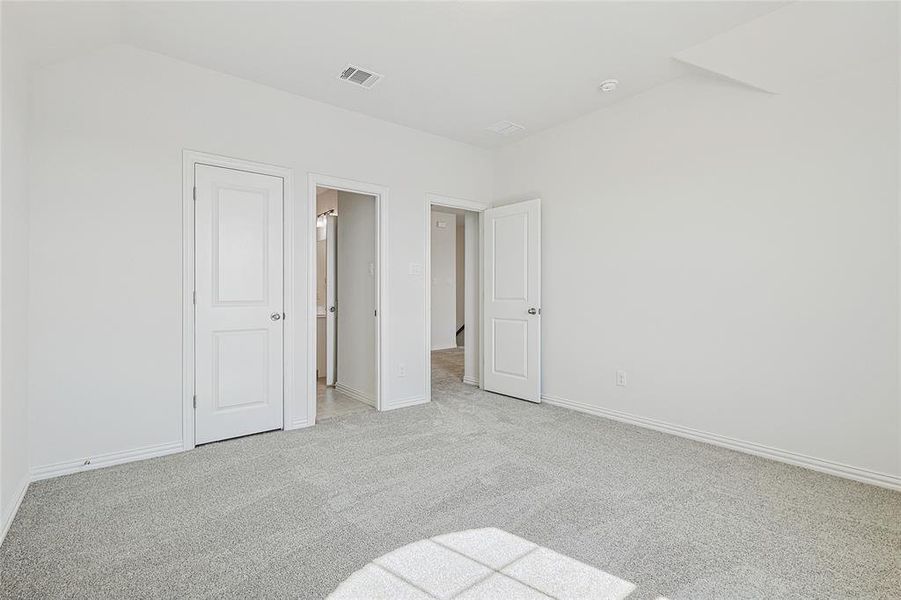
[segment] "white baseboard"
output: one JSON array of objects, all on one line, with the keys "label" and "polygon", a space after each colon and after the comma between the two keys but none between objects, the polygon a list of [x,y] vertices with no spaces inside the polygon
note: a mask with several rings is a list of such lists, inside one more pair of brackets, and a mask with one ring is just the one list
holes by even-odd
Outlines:
[{"label": "white baseboard", "polygon": [[350,387],[338,381],[335,386],[335,390],[351,398],[367,404],[374,407],[376,406],[375,399],[362,391]]},{"label": "white baseboard", "polygon": [[387,404],[383,409],[383,411],[392,410],[414,406],[427,403],[428,399],[423,396],[417,396],[404,399],[399,399]]},{"label": "white baseboard", "polygon": [[183,451],[183,443],[180,441],[143,447],[134,449],[97,455],[87,458],[60,462],[33,468],[31,470],[31,481],[36,481],[68,474],[84,471],[161,456]]},{"label": "white baseboard", "polygon": [[21,482],[21,483],[16,497],[8,514],[2,515],[2,522],[0,522],[0,544],[1,546],[9,529],[14,519],[25,496],[30,483],[27,478]]},{"label": "white baseboard", "polygon": [[554,396],[542,395],[542,399],[547,403],[629,424],[707,443],[726,448],[802,467],[840,477],[886,488],[901,491],[901,477],[812,457],[798,453],[702,431],[650,418],[643,417]]},{"label": "white baseboard", "polygon": [[304,418],[306,419],[300,420],[296,420],[292,422],[286,427],[284,429],[287,431],[309,427],[311,424],[308,419]]},{"label": "white baseboard", "polygon": [[479,382],[478,378],[473,377],[469,376],[464,376],[461,381],[465,384],[476,386],[478,387],[479,386]]}]

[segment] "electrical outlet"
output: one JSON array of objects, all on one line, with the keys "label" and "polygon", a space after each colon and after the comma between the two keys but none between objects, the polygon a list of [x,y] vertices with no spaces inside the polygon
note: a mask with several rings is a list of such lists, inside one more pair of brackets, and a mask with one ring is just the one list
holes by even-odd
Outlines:
[{"label": "electrical outlet", "polygon": [[405,363],[400,363],[398,367],[398,377],[405,377],[406,375]]},{"label": "electrical outlet", "polygon": [[616,386],[627,387],[627,373],[623,370],[616,370]]}]

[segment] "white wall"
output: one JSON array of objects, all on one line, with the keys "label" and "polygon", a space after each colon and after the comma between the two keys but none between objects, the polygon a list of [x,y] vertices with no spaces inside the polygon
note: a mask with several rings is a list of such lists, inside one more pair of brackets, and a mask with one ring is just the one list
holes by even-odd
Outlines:
[{"label": "white wall", "polygon": [[[2,121],[0,125],[2,148],[0,182],[0,542],[5,533],[28,481],[27,388],[27,325],[28,251],[27,159],[29,152],[29,134],[31,81],[25,57],[20,51],[20,41],[8,19],[2,19]],[[9,5],[3,3],[0,11],[4,16]]]},{"label": "white wall", "polygon": [[431,232],[431,350],[437,350],[456,347],[456,231],[456,215],[432,210],[430,222]]},{"label": "white wall", "polygon": [[[539,197],[543,199],[543,394],[579,403],[584,407],[613,410],[888,474],[901,474],[899,463],[898,65],[892,58],[803,84],[793,93],[773,96],[699,74],[676,80],[601,111],[515,143],[499,152],[494,196],[498,202]],[[615,386],[615,369],[628,371],[628,387]]]},{"label": "white wall", "polygon": [[376,307],[377,215],[375,198],[367,195],[339,191],[337,195],[338,200],[337,235],[337,278],[336,285],[337,307],[336,335],[337,347],[337,372],[336,387],[375,406],[376,388],[376,323],[374,312]]},{"label": "white wall", "polygon": [[[409,264],[424,262],[426,192],[479,199],[490,189],[491,163],[487,152],[126,46],[113,46],[41,70],[35,74],[34,160],[31,165],[30,387],[32,467],[76,468],[85,458],[181,441],[181,272],[182,150],[186,148],[293,167],[296,176],[295,269],[299,315],[306,315],[308,247],[306,175],[312,171],[389,187],[388,311],[384,316],[389,335],[386,401],[399,403],[425,397],[424,276],[410,274]],[[296,334],[296,398],[287,398],[302,421],[306,415],[307,320],[287,316]],[[397,364],[404,362],[407,376],[399,378]]]}]

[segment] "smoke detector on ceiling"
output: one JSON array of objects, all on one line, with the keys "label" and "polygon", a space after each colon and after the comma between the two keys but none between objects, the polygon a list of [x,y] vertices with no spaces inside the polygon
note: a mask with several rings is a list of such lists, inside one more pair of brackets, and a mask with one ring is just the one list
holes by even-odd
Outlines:
[{"label": "smoke detector on ceiling", "polygon": [[499,121],[487,127],[488,130],[503,136],[508,136],[518,132],[523,131],[526,127],[509,121]]},{"label": "smoke detector on ceiling", "polygon": [[381,80],[383,76],[367,69],[364,69],[354,65],[348,64],[341,72],[338,76],[339,79],[355,84],[368,89],[373,87],[377,82]]}]

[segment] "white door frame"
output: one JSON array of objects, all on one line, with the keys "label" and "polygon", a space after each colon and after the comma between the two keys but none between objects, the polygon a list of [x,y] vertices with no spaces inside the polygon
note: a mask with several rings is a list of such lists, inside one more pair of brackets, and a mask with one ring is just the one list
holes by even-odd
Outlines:
[{"label": "white door frame", "polygon": [[308,385],[307,426],[315,425],[317,404],[316,353],[316,322],[317,314],[316,288],[317,284],[316,243],[316,188],[321,187],[374,196],[376,205],[376,269],[377,273],[376,310],[377,314],[376,331],[376,410],[384,410],[385,385],[388,380],[388,356],[387,295],[388,283],[385,262],[388,255],[388,187],[316,173],[308,173],[308,219],[307,232],[310,241],[308,251]]},{"label": "white door frame", "polygon": [[283,179],[283,276],[285,316],[288,326],[284,327],[283,348],[283,429],[295,429],[292,402],[294,395],[294,368],[295,328],[291,325],[300,313],[296,303],[293,261],[294,253],[294,215],[293,170],[289,168],[185,149],[183,153],[182,214],[183,224],[182,291],[182,442],[184,451],[195,448],[195,413],[194,409],[195,363],[194,333],[195,329],[194,299],[195,263],[195,232],[194,197],[195,165],[200,164],[279,177]]},{"label": "white door frame", "polygon": [[[482,246],[483,241],[482,228],[483,212],[491,206],[487,203],[428,193],[426,197],[427,203],[424,222],[425,232],[425,263],[424,268],[425,276],[424,280],[425,296],[425,364],[426,368],[425,391],[426,402],[431,401],[431,295],[431,213],[433,207],[459,209],[478,213],[479,221],[479,239],[480,257],[483,251]],[[479,314],[479,357],[478,368],[481,375],[482,366],[482,263],[480,259],[478,276],[479,286],[478,298],[480,307]],[[479,380],[479,388],[483,387],[480,375]]]}]

